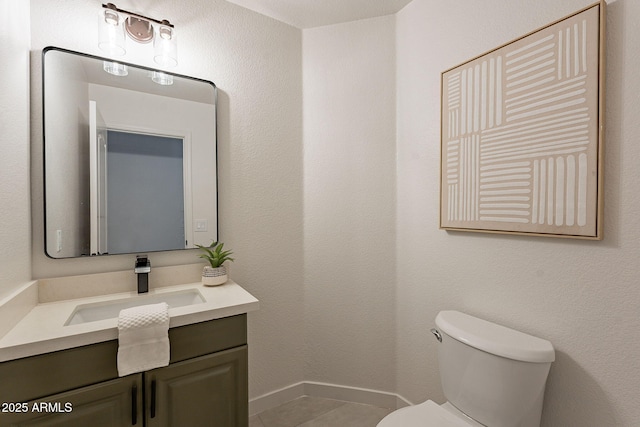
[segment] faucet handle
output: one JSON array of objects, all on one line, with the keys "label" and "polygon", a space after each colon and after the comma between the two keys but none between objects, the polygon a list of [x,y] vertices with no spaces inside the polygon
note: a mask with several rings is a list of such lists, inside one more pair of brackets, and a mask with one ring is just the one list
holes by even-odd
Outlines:
[{"label": "faucet handle", "polygon": [[147,255],[137,255],[134,270],[135,273],[149,273],[151,268],[150,260],[148,259]]}]

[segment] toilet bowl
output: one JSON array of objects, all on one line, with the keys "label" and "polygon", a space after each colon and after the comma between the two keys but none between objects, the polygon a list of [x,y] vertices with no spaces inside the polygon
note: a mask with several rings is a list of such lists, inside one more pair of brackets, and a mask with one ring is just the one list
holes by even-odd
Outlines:
[{"label": "toilet bowl", "polygon": [[456,409],[448,402],[441,406],[430,400],[420,404],[403,408],[393,412],[384,418],[376,427],[398,427],[403,426],[408,427],[412,426],[431,427],[485,427],[480,424],[470,419]]},{"label": "toilet bowl", "polygon": [[539,338],[456,311],[441,311],[436,318],[437,329],[431,329],[438,341],[438,356],[442,389],[448,401],[441,405],[429,400],[420,404],[403,408],[388,414],[377,427],[411,427],[415,426],[444,427],[539,427],[546,381],[551,364],[555,359],[555,351],[549,341]]}]

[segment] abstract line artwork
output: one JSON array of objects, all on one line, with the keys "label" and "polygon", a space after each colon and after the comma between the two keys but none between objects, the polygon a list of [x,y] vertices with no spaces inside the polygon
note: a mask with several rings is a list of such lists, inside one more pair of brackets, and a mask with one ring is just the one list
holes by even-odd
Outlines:
[{"label": "abstract line artwork", "polygon": [[602,64],[604,2],[601,2],[461,65],[442,73],[441,186],[440,226],[444,229],[528,234],[597,239],[601,239],[602,181],[602,145],[603,69]]}]

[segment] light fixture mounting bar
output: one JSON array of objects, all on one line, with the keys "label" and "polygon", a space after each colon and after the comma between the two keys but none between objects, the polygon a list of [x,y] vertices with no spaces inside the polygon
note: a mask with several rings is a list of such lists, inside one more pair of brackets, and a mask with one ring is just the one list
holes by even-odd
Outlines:
[{"label": "light fixture mounting bar", "polygon": [[159,20],[155,19],[133,12],[122,9],[119,8],[112,3],[105,4],[101,4],[103,8],[113,10],[124,14],[156,23],[162,25],[174,28],[174,25],[167,20]]}]

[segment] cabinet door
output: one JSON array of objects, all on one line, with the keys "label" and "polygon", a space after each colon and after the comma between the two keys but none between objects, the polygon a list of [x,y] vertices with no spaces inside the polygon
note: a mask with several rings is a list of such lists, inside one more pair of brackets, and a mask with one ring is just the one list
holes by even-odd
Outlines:
[{"label": "cabinet door", "polygon": [[142,406],[142,373],[126,377],[97,384],[50,396],[23,404],[25,411],[18,413],[15,407],[6,407],[10,412],[0,413],[0,426],[23,427],[117,427],[137,425],[141,427],[143,423]]},{"label": "cabinet door", "polygon": [[248,427],[248,403],[247,346],[241,346],[236,348],[184,361],[145,373],[147,427],[174,427],[178,426],[201,427]]}]

